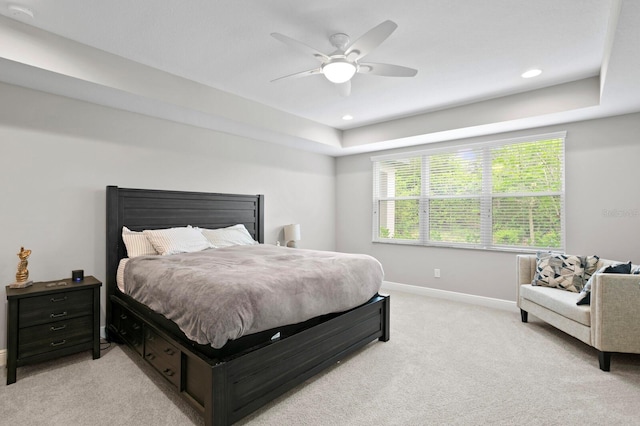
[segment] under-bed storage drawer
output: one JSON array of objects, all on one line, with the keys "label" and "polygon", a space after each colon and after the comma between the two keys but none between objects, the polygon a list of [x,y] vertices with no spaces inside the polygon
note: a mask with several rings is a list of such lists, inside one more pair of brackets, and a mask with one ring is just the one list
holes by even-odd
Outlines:
[{"label": "under-bed storage drawer", "polygon": [[122,339],[123,339],[141,355],[143,355],[143,322],[135,315],[125,308],[116,303],[112,304],[113,309],[112,316],[114,325]]},{"label": "under-bed storage drawer", "polygon": [[181,357],[181,351],[159,335],[149,327],[145,327],[145,337],[144,358],[159,371],[162,375],[179,389],[180,385]]}]

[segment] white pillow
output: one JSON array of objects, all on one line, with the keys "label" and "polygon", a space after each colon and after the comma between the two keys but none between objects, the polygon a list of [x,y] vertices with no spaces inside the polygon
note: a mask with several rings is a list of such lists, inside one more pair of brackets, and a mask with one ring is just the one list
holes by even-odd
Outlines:
[{"label": "white pillow", "polygon": [[158,253],[153,246],[142,232],[138,232],[132,231],[123,225],[122,236],[127,252],[127,257],[131,258],[148,255],[158,255]]},{"label": "white pillow", "polygon": [[209,248],[213,248],[213,246],[202,234],[198,229],[190,227],[182,227],[157,230],[144,230],[143,233],[148,239],[159,254],[166,255],[181,253],[197,252]]},{"label": "white pillow", "polygon": [[243,224],[238,224],[230,227],[217,229],[207,229],[201,228],[202,233],[208,241],[218,248],[226,247],[234,245],[252,245],[259,244],[251,236],[250,234]]}]

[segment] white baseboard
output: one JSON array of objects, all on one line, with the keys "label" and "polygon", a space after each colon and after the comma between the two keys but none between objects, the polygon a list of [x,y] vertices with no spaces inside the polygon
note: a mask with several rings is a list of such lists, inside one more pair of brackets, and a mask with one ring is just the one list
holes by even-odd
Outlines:
[{"label": "white baseboard", "polygon": [[478,305],[516,312],[518,311],[515,301],[511,301],[474,295],[431,288],[410,285],[384,281],[382,285],[382,290],[388,289],[408,293],[425,296],[449,300]]}]

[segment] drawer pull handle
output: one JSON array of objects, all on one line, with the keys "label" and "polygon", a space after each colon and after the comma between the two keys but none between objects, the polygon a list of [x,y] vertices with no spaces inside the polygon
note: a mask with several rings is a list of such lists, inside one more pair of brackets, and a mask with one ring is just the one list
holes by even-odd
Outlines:
[{"label": "drawer pull handle", "polygon": [[50,327],[50,331],[58,331],[62,330],[66,328],[66,325],[62,325],[62,326],[55,327],[55,326]]},{"label": "drawer pull handle", "polygon": [[57,299],[52,297],[50,300],[52,302],[61,302],[67,300],[67,297],[65,296],[61,298],[57,298]]},{"label": "drawer pull handle", "polygon": [[125,314],[121,314],[120,316],[121,320],[122,318],[123,320],[128,318],[129,317]]},{"label": "drawer pull handle", "polygon": [[65,310],[64,312],[57,314],[54,313],[50,314],[50,318],[56,318],[63,317],[67,315],[67,313]]},{"label": "drawer pull handle", "polygon": [[174,375],[176,373],[171,370],[171,369],[168,368],[164,370],[163,373],[170,377]]},{"label": "drawer pull handle", "polygon": [[51,346],[53,347],[63,345],[66,343],[66,340],[60,340],[62,341],[55,342],[51,342],[50,345]]},{"label": "drawer pull handle", "polygon": [[167,354],[170,355],[174,355],[175,353],[175,351],[174,350],[170,348],[167,348],[163,351]]},{"label": "drawer pull handle", "polygon": [[147,355],[146,353],[146,358],[150,360],[153,360],[157,357],[152,353],[148,353]]},{"label": "drawer pull handle", "polygon": [[141,328],[139,324],[135,323],[132,326],[133,329],[135,330],[139,330]]}]

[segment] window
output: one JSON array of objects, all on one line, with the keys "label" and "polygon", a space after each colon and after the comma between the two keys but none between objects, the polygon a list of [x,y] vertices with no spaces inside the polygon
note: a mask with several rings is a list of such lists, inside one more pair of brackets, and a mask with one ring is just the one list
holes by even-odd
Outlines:
[{"label": "window", "polygon": [[564,246],[564,146],[565,132],[525,138],[401,154],[373,157],[373,241],[380,242],[490,249],[545,249],[562,250]]}]

